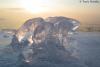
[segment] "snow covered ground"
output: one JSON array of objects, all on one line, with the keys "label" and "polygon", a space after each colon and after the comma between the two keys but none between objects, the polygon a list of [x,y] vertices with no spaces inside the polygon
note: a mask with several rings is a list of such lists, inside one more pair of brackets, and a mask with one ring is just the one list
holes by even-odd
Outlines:
[{"label": "snow covered ground", "polygon": [[[72,37],[75,39],[75,40],[76,41],[71,44],[74,45],[77,50],[77,58],[79,58],[82,63],[83,61],[83,64],[87,67],[100,67],[100,32],[78,32],[77,34]],[[7,45],[10,44],[12,37],[10,35],[6,34],[0,32],[0,67],[20,67],[16,64],[19,64],[20,61],[17,60],[19,59],[15,57],[18,57],[17,53],[13,53],[13,50],[8,47]],[[61,65],[60,64],[57,66],[55,65],[55,67],[62,67],[66,67],[67,65],[67,64],[63,65],[65,64]],[[73,62],[72,64],[67,67],[81,67],[79,66],[73,66]],[[45,66],[42,67],[50,67],[54,67],[54,66],[52,66],[52,64],[48,66],[43,65]],[[3,35],[8,35],[6,36],[5,36]],[[6,37],[8,36],[9,36],[10,37]],[[69,64],[71,63],[67,63]],[[27,67],[27,65],[25,66]],[[39,67],[41,67],[40,65]]]}]

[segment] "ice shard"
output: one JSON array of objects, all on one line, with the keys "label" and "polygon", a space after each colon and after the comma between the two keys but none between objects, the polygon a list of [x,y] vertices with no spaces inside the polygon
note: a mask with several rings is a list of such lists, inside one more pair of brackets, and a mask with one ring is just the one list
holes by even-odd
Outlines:
[{"label": "ice shard", "polygon": [[[48,57],[48,61],[50,61],[56,59],[56,60],[59,59],[58,61],[62,59],[63,61],[65,57],[66,58],[71,55],[70,51],[66,50],[70,48],[69,44],[68,43],[68,36],[69,32],[73,32],[78,28],[79,24],[79,22],[77,20],[70,18],[60,16],[58,17],[49,17],[45,19],[44,19],[40,17],[27,20],[17,31],[12,40],[11,47],[12,45],[14,49],[20,49],[20,52],[23,57],[24,57],[23,60],[27,62],[31,62],[35,63],[39,58],[44,58],[44,60],[47,60]],[[16,47],[17,44],[17,48]]]}]

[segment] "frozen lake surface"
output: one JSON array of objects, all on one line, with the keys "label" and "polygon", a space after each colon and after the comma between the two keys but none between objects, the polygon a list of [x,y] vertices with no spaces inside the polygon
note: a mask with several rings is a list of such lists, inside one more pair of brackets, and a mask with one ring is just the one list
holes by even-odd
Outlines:
[{"label": "frozen lake surface", "polygon": [[[51,64],[48,63],[48,66],[46,66],[47,62],[42,62],[45,64],[42,66],[33,66],[36,67],[67,67],[65,66],[72,67],[80,67],[80,63],[79,64],[79,60],[82,64],[83,62],[83,66],[81,66],[82,67],[100,67],[100,33],[98,32],[78,32],[77,34],[72,37],[76,40],[74,41],[76,42],[72,43],[75,47],[77,49],[77,53],[76,55],[78,56],[75,56],[79,59],[78,63],[75,63],[79,65],[74,66],[74,62],[72,59],[72,63],[64,63],[60,65],[59,63],[58,65],[56,64],[54,65],[53,63]],[[24,64],[21,64],[17,57],[19,56],[17,52],[16,53],[14,52],[13,51],[10,46],[7,45],[10,44],[12,37],[10,34],[5,34],[0,32],[0,67],[30,67],[28,66],[33,67],[32,65],[27,66],[29,65],[22,63]],[[40,63],[41,62],[37,63],[39,65]],[[3,36],[6,35],[8,36]]]},{"label": "frozen lake surface", "polygon": [[83,60],[88,67],[100,67],[100,33],[93,32],[90,32],[86,33],[80,33],[76,36],[77,42],[78,40],[79,54],[81,56],[79,56],[81,60]]}]

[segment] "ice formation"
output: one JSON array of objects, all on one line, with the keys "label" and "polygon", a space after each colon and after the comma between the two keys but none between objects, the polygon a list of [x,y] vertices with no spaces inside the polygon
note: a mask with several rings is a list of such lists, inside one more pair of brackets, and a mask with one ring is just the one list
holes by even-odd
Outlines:
[{"label": "ice formation", "polygon": [[35,64],[35,63],[39,62],[39,60],[55,62],[67,61],[66,60],[65,58],[69,59],[68,58],[71,54],[69,50],[66,49],[70,48],[70,45],[68,43],[68,37],[70,32],[74,32],[78,27],[79,26],[79,22],[77,20],[70,18],[60,16],[58,17],[49,17],[45,19],[44,19],[40,17],[27,20],[17,31],[15,35],[13,37],[11,45],[15,51],[16,50],[19,51],[23,57],[23,59],[22,60],[28,63],[31,62]]}]

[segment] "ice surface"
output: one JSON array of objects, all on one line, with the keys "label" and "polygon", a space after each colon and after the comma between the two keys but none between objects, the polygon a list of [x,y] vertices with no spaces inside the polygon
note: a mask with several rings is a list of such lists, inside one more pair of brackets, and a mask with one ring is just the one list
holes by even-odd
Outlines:
[{"label": "ice surface", "polygon": [[[23,57],[20,53],[19,51],[13,51],[15,50],[11,49],[11,46],[6,46],[2,47],[1,48],[2,44],[0,44],[0,67],[34,67],[32,66],[37,67],[42,67],[40,66],[45,67],[68,67],[66,66],[71,67],[86,67],[84,66],[93,67],[100,67],[100,32],[77,32],[77,34],[72,36],[73,40],[72,38],[71,43],[72,44],[74,48],[73,48],[74,50],[77,49],[77,52],[74,52],[74,55],[77,55],[76,53],[78,53],[78,57],[80,59],[77,59],[73,57],[69,56],[65,57],[62,56],[66,56],[65,55],[64,51],[56,50],[60,53],[56,53],[61,55],[57,56],[54,55],[55,56],[52,61],[51,58],[52,60],[51,56],[47,57],[49,56],[46,56],[49,54],[47,53],[46,53],[45,49],[40,52],[40,50],[38,54],[35,54],[33,59],[35,60],[33,65],[31,62],[27,63],[23,63],[21,60]],[[4,43],[3,46],[5,43],[5,41],[8,41],[12,39],[13,38],[3,38],[2,35],[0,35],[1,39],[0,37],[0,42],[2,42],[1,40],[3,39],[4,40],[3,43]],[[57,58],[63,59],[62,60],[62,61],[58,59]],[[47,49],[50,47],[48,46],[47,46],[48,48]],[[30,52],[32,51],[30,50],[29,50]],[[10,43],[6,44],[7,45]],[[38,48],[41,49],[43,48]],[[28,50],[27,48],[26,51]],[[77,43],[76,41],[77,39]],[[53,58],[53,54],[52,56]],[[52,48],[52,45],[51,46]]]}]

